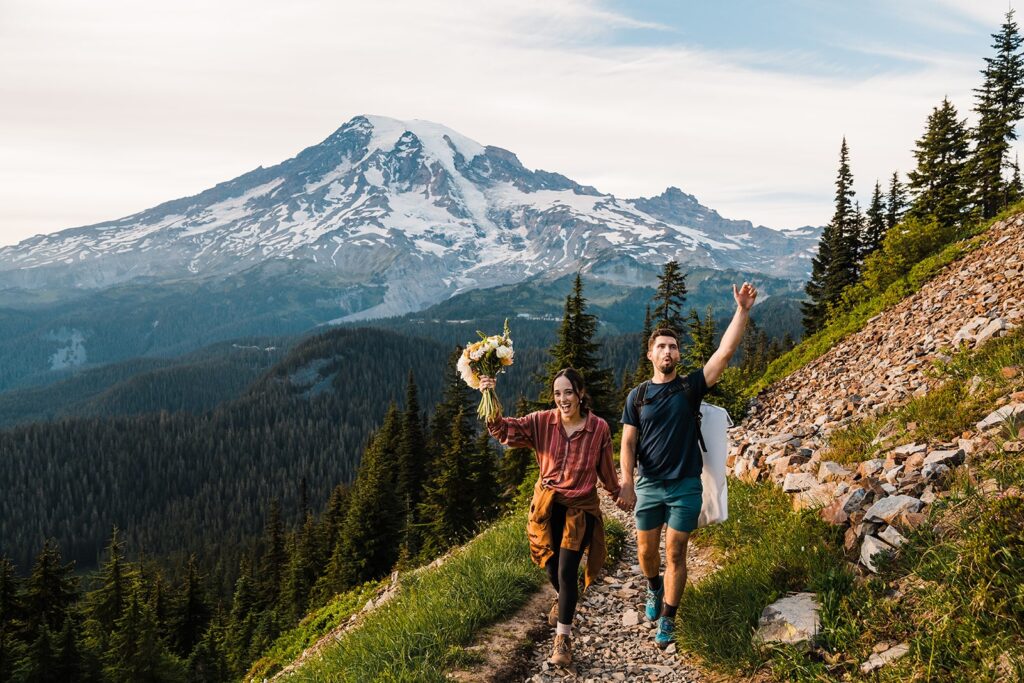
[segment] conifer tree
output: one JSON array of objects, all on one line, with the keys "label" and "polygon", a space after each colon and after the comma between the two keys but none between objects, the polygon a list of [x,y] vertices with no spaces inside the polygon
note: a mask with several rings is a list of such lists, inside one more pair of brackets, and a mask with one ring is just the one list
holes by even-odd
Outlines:
[{"label": "conifer tree", "polygon": [[81,650],[81,635],[79,625],[79,617],[71,611],[65,619],[63,627],[56,639],[59,653],[55,663],[53,680],[60,681],[73,681],[84,683],[89,677],[85,659]]},{"label": "conifer tree", "polygon": [[408,376],[405,405],[401,420],[401,428],[398,449],[398,477],[395,498],[401,506],[399,512],[403,516],[402,533],[404,552],[412,557],[417,553],[415,534],[413,527],[416,521],[415,511],[422,498],[424,485],[427,474],[427,466],[431,464],[422,427],[422,418],[418,397],[418,390],[411,369]]},{"label": "conifer tree", "polygon": [[463,431],[468,434],[476,429],[472,420],[476,404],[479,400],[479,394],[466,385],[457,369],[457,363],[463,351],[457,346],[449,356],[445,376],[445,386],[441,402],[437,404],[431,420],[430,435],[431,466],[427,468],[428,474],[427,479],[431,479],[433,464],[448,447],[448,441],[452,432],[452,421],[457,414],[463,414]]},{"label": "conifer tree", "polygon": [[[501,490],[508,496],[513,495],[525,477],[530,465],[535,459],[533,451],[527,448],[507,448],[502,456],[498,476]],[[515,415],[522,417],[529,412],[529,404],[522,396],[516,404]]]},{"label": "conifer tree", "polygon": [[321,546],[318,537],[315,519],[311,513],[307,513],[303,526],[292,538],[289,567],[286,572],[281,597],[280,613],[290,621],[298,621],[306,612],[310,603],[310,596],[323,561],[320,550]]},{"label": "conifer tree", "polygon": [[627,393],[634,386],[638,385],[651,376],[652,370],[651,363],[647,358],[648,344],[650,336],[653,332],[653,322],[651,308],[648,304],[645,310],[645,317],[640,340],[640,352],[636,368],[633,374],[632,381],[627,389]]},{"label": "conifer tree", "polygon": [[853,202],[854,192],[852,188],[853,179],[849,164],[849,153],[845,136],[841,144],[839,169],[836,182],[835,212],[832,219],[823,231],[817,254],[812,261],[812,274],[804,289],[810,299],[802,304],[803,321],[806,334],[811,334],[817,331],[824,325],[830,305],[838,301],[844,288],[855,282],[857,273],[858,232],[856,211]]},{"label": "conifer tree", "polygon": [[244,558],[240,564],[239,574],[232,599],[226,638],[227,655],[229,667],[235,676],[240,676],[247,667],[250,660],[250,647],[258,619],[258,591],[251,574],[248,562]]},{"label": "conifer tree", "polygon": [[64,564],[59,549],[53,540],[47,540],[35,561],[25,587],[25,602],[26,616],[31,632],[38,626],[44,627],[49,630],[49,635],[62,629],[69,610],[73,607],[78,597],[78,581],[74,574],[74,563]]},{"label": "conifer tree", "polygon": [[104,679],[113,683],[162,683],[172,681],[185,681],[184,668],[179,660],[170,655],[159,636],[155,619],[143,596],[143,590],[135,576],[126,598],[123,612],[115,624],[110,636],[110,647],[103,653]]},{"label": "conifer tree", "polygon": [[654,327],[668,327],[681,334],[685,326],[683,307],[687,293],[685,273],[682,272],[677,261],[671,260],[664,265],[662,274],[658,276],[658,286],[654,297],[655,307],[653,311],[654,321]]},{"label": "conifer tree", "polygon": [[582,277],[577,273],[571,293],[567,296],[561,325],[554,343],[549,350],[550,361],[546,365],[545,375],[540,378],[541,390],[539,398],[535,405],[539,409],[549,408],[552,400],[552,385],[555,375],[564,368],[574,368],[583,376],[595,413],[607,421],[613,430],[617,425],[619,417],[612,370],[600,367],[600,344],[593,341],[598,323],[596,316],[586,312],[587,302],[583,295]]},{"label": "conifer tree", "polygon": [[263,606],[272,607],[277,604],[284,571],[287,565],[288,559],[285,544],[285,535],[279,499],[274,498],[271,502],[264,533],[264,550],[259,567],[260,585]]},{"label": "conifer tree", "polygon": [[212,609],[202,577],[196,564],[195,555],[188,559],[185,579],[181,591],[181,598],[176,607],[173,618],[174,630],[174,650],[180,657],[187,657],[206,631],[212,614]]},{"label": "conifer tree", "polygon": [[959,120],[955,106],[945,97],[942,104],[934,109],[928,118],[925,134],[916,143],[914,155],[917,160],[917,168],[908,174],[909,183],[914,199],[908,215],[925,220],[932,216],[942,227],[960,227],[969,215],[969,198],[966,174],[968,154],[968,134],[965,120]]},{"label": "conifer tree", "polygon": [[342,587],[354,585],[383,575],[390,571],[398,557],[401,518],[395,514],[394,490],[396,485],[397,453],[400,425],[400,419],[396,406],[391,404],[381,427],[364,453],[357,477],[352,488],[348,510],[341,534],[340,555],[340,576]]},{"label": "conifer tree", "polygon": [[203,636],[192,651],[187,661],[187,667],[189,683],[222,683],[232,679],[226,652],[225,628],[222,615],[217,614],[211,621]]},{"label": "conifer tree", "polygon": [[101,653],[107,651],[109,634],[122,614],[131,582],[135,575],[135,569],[126,561],[124,543],[120,537],[120,531],[114,526],[105,553],[105,560],[100,570],[98,587],[89,593],[85,606],[87,637],[90,650]]},{"label": "conifer tree", "polygon": [[35,634],[28,646],[25,656],[19,663],[16,678],[25,683],[50,683],[57,680],[56,675],[58,664],[58,654],[50,630],[44,621],[34,629]]},{"label": "conifer tree", "polygon": [[687,358],[684,362],[687,372],[703,367],[715,351],[715,324],[712,306],[708,305],[703,322],[695,309],[691,309],[688,324],[688,329],[691,341],[687,354]]},{"label": "conifer tree", "polygon": [[473,494],[473,517],[477,522],[489,521],[498,510],[499,496],[497,473],[497,454],[491,443],[490,435],[486,431],[482,431],[470,451],[468,478],[467,484]]},{"label": "conifer tree", "polygon": [[902,220],[907,204],[907,199],[906,190],[899,179],[898,172],[894,171],[891,178],[887,197],[885,202],[886,210],[885,228],[887,232]]},{"label": "conifer tree", "polygon": [[0,555],[0,630],[12,627],[16,619],[20,619],[23,613],[21,581],[18,577],[13,563],[6,557]]},{"label": "conifer tree", "polygon": [[1021,200],[1024,195],[1024,182],[1022,180],[1019,163],[1019,158],[1015,155],[1014,161],[1011,166],[1012,173],[1008,189],[1008,203],[1013,203]]},{"label": "conifer tree", "polygon": [[426,526],[422,546],[423,558],[434,557],[464,538],[473,527],[474,519],[474,494],[466,484],[470,476],[471,435],[465,431],[463,416],[464,408],[453,419],[447,449],[437,462],[436,474],[426,491],[419,516]]},{"label": "conifer tree", "polygon": [[1011,8],[1007,13],[999,33],[993,34],[995,57],[985,57],[986,66],[982,73],[984,77],[982,86],[975,90],[978,125],[974,131],[975,147],[970,163],[970,172],[973,189],[973,200],[980,209],[983,218],[994,217],[1008,202],[1010,187],[1002,175],[1004,167],[1009,166],[1008,153],[1011,142],[1017,139],[1015,127],[1024,112],[1024,57],[1021,53],[1022,40]]},{"label": "conifer tree", "polygon": [[865,228],[861,245],[861,261],[880,247],[886,231],[886,214],[887,208],[881,193],[880,183],[876,181],[870,204],[866,214]]}]

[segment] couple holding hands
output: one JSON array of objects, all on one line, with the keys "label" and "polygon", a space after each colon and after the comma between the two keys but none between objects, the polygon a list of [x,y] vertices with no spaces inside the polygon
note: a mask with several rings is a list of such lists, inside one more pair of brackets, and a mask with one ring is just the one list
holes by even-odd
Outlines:
[{"label": "couple holding hands", "polygon": [[[703,368],[682,377],[677,374],[680,352],[677,332],[666,327],[654,330],[647,342],[647,357],[653,365],[653,378],[630,391],[621,418],[623,429],[620,455],[621,475],[616,477],[609,424],[593,413],[582,375],[570,367],[555,376],[552,388],[555,408],[517,418],[503,417],[488,422],[488,433],[505,445],[532,448],[538,457],[539,475],[530,509],[528,528],[532,560],[544,568],[559,597],[548,618],[557,631],[550,663],[565,667],[572,662],[572,624],[579,596],[578,570],[586,550],[585,587],[590,585],[605,561],[603,522],[597,490],[598,479],[621,509],[635,511],[639,564],[648,582],[645,616],[658,624],[654,642],[663,649],[672,642],[675,616],[686,580],[686,554],[690,533],[696,528],[702,502],[701,474],[703,465],[696,414],[707,391],[718,382],[739,345],[758,292],[746,282],[741,288],[732,287],[737,309],[714,354]],[[660,548],[662,528],[667,524],[665,570],[662,577]],[[494,378],[481,377],[480,390],[495,388]]]}]

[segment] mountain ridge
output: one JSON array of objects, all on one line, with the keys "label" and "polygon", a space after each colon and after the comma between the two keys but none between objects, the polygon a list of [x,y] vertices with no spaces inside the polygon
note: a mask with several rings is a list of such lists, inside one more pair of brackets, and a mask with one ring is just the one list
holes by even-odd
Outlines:
[{"label": "mountain ridge", "polygon": [[274,166],[258,168],[192,196],[169,201],[123,218],[34,237],[0,249],[0,289],[99,289],[131,281],[169,282],[225,277],[280,260],[298,264],[305,275],[357,287],[384,286],[382,300],[359,310],[339,306],[341,319],[364,319],[406,313],[440,302],[458,292],[543,274],[554,278],[581,269],[605,280],[650,285],[664,261],[674,258],[689,265],[763,272],[797,279],[805,277],[819,232],[813,227],[784,232],[723,218],[674,186],[651,198],[621,199],[553,172],[526,169],[512,151],[480,144],[440,124],[357,115],[319,143]]}]

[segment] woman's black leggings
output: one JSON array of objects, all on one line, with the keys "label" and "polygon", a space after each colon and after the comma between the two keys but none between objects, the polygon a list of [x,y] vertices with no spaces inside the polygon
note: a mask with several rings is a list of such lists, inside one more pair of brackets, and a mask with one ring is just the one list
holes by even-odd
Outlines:
[{"label": "woman's black leggings", "polygon": [[546,564],[545,568],[550,582],[558,594],[558,622],[565,624],[571,624],[574,617],[579,595],[579,579],[578,572],[584,551],[590,544],[597,521],[592,514],[585,513],[585,528],[582,543],[578,551],[560,548],[565,523],[567,508],[557,503],[552,503],[551,523],[552,543],[555,553]]}]

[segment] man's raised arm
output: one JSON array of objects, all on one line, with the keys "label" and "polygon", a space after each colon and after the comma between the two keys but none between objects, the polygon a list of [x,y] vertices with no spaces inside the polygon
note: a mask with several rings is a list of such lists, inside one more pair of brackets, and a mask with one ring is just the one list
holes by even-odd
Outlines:
[{"label": "man's raised arm", "polygon": [[703,369],[706,384],[709,388],[718,382],[740,344],[749,316],[750,310],[756,300],[757,292],[753,286],[745,282],[739,290],[733,285],[734,298],[737,304],[737,308],[732,320],[725,332],[718,348],[705,365]]}]

